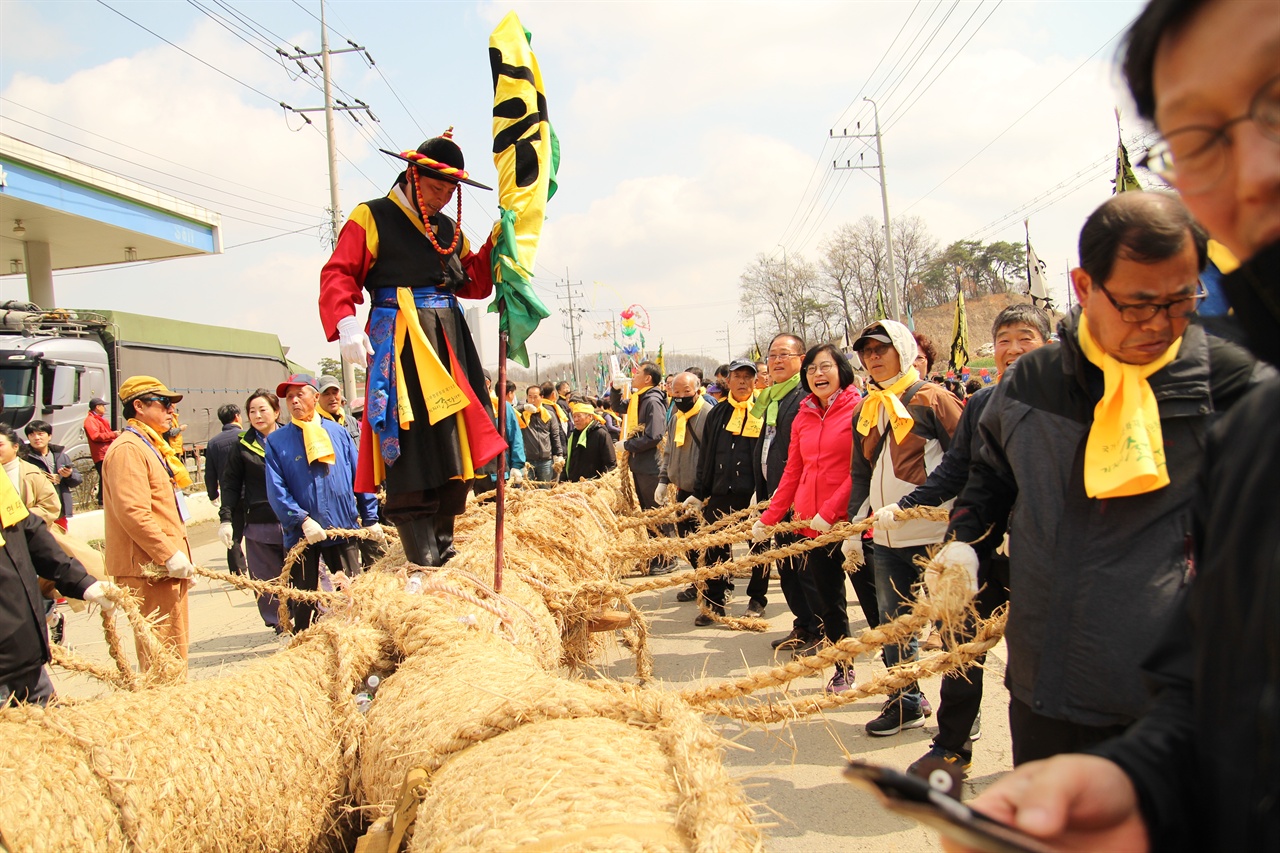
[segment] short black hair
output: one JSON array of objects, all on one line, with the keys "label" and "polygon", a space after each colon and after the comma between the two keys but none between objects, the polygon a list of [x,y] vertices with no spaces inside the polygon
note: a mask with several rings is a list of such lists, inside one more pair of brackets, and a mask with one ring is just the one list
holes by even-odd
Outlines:
[{"label": "short black hair", "polygon": [[240,408],[231,402],[218,407],[217,415],[222,425],[230,425],[241,412]]},{"label": "short black hair", "polygon": [[22,443],[13,427],[6,423],[0,423],[0,435],[6,438],[16,447],[22,449]]},{"label": "short black hair", "polygon": [[517,389],[517,384],[509,379],[506,383],[505,389],[508,394],[515,392]]},{"label": "short black hair", "polygon": [[571,389],[571,384],[567,381],[563,380],[555,385],[558,394],[561,388]]},{"label": "short black hair", "polygon": [[728,364],[722,364],[717,366],[714,372],[715,377],[719,379],[722,377],[727,378],[729,374],[729,369]]},{"label": "short black hair", "polygon": [[25,436],[29,436],[36,432],[43,432],[52,436],[53,428],[49,422],[42,420],[32,420],[24,429]]},{"label": "short black hair", "polygon": [[1050,338],[1050,317],[1047,311],[1029,303],[1021,303],[1008,306],[1000,311],[993,322],[991,335],[994,341],[1001,329],[1011,326],[1024,324],[1033,328],[1039,333],[1043,342],[1048,342]]},{"label": "short black hair", "polygon": [[528,392],[537,389],[541,395],[541,385],[531,385],[527,386],[526,391],[526,397]]},{"label": "short black hair", "polygon": [[827,343],[816,345],[807,351],[800,367],[801,385],[805,392],[812,392],[808,379],[808,369],[816,360],[818,356],[824,352],[830,353],[837,367],[840,389],[846,388],[854,382],[854,370],[849,360],[835,345]]},{"label": "short black hair", "polygon": [[[259,388],[252,392],[246,400],[245,409],[247,410],[255,399],[262,398],[266,400],[273,411],[278,413],[280,409],[279,397],[271,390],[266,388]],[[220,408],[219,414],[222,412]]]},{"label": "short black hair", "polygon": [[704,382],[704,373],[701,367],[692,366],[686,369],[684,372],[690,373],[697,377],[700,385]]},{"label": "short black hair", "polygon": [[806,348],[805,340],[796,334],[785,332],[778,332],[770,341],[767,349],[771,349],[773,343],[782,338],[790,339],[793,343],[798,351],[804,352]]},{"label": "short black hair", "polygon": [[542,396],[549,399],[554,392],[555,394],[555,386],[552,382],[548,381],[541,384],[540,391]]},{"label": "short black hair", "polygon": [[1122,54],[1121,67],[1132,98],[1141,117],[1153,122],[1156,106],[1153,79],[1154,62],[1160,41],[1168,32],[1182,28],[1193,14],[1206,4],[1207,0],[1150,0],[1126,33],[1121,49]]},{"label": "short black hair", "polygon": [[1095,284],[1105,285],[1110,277],[1116,260],[1121,257],[1143,264],[1157,263],[1173,257],[1182,251],[1189,233],[1194,242],[1198,270],[1203,271],[1206,265],[1208,234],[1176,196],[1157,192],[1130,193],[1112,196],[1091,214],[1081,230],[1078,247],[1081,266]]},{"label": "short black hair", "polygon": [[657,364],[651,361],[645,361],[640,364],[640,370],[649,377],[654,387],[656,387],[662,383],[662,373]]},{"label": "short black hair", "polygon": [[966,396],[971,396],[981,389],[983,386],[983,381],[979,378],[971,378],[965,385]]}]

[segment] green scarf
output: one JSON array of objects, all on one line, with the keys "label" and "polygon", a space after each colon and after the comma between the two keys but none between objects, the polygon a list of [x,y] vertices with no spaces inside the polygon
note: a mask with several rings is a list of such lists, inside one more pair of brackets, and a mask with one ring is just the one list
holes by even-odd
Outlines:
[{"label": "green scarf", "polygon": [[763,419],[768,426],[776,426],[779,401],[799,385],[801,375],[797,372],[793,377],[781,383],[772,385],[758,392],[755,404],[751,411],[752,416]]}]

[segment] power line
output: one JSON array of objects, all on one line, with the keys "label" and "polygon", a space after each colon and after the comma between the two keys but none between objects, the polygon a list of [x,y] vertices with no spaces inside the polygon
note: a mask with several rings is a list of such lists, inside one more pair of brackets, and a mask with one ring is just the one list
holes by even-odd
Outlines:
[{"label": "power line", "polygon": [[904,214],[944,185],[991,147],[999,140],[1067,82],[1105,48],[1119,37],[1130,26],[1126,24],[1100,46],[1082,62],[991,140],[940,182],[903,209],[902,214]]}]

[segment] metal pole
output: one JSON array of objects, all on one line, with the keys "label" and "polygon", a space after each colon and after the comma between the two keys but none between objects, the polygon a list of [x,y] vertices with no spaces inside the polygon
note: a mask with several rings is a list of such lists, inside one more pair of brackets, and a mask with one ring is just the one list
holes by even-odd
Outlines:
[{"label": "metal pole", "polygon": [[577,345],[577,339],[573,301],[573,286],[570,280],[568,267],[566,267],[566,287],[568,303],[570,339],[571,349],[573,386],[579,389]]},{"label": "metal pole", "polygon": [[890,310],[894,321],[902,322],[896,278],[893,242],[885,173],[885,164],[880,126],[878,118],[878,105],[870,98],[864,98],[865,101],[872,103],[873,107],[880,182],[881,189],[886,243],[886,262],[890,287]]},{"label": "metal pole", "polygon": [[[505,483],[506,451],[498,455],[496,478],[495,547],[494,587],[495,592],[501,592],[504,564]],[[499,435],[506,442],[506,398],[508,334],[500,330],[498,346],[498,385],[497,389],[498,405],[495,413]],[[498,300],[500,326],[506,300]]]},{"label": "metal pole", "polygon": [[[338,185],[337,162],[337,155],[334,126],[334,117],[330,68],[330,56],[325,18],[325,0],[320,0],[321,50],[326,136],[329,164],[330,215],[331,231],[330,240],[332,249],[336,244],[340,223],[339,218],[341,210]],[[355,365],[346,358],[341,357],[343,393],[346,400],[351,401],[356,395]]]}]

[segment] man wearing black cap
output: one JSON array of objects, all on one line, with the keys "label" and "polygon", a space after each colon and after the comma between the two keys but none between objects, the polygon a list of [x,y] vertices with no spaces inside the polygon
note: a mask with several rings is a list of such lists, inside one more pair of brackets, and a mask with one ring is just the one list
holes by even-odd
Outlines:
[{"label": "man wearing black cap", "polygon": [[[756,370],[754,362],[748,359],[735,359],[728,367],[728,389],[724,403],[714,406],[705,423],[701,455],[693,493],[683,501],[684,506],[702,510],[706,524],[749,507],[755,490],[755,472],[757,445],[764,426],[762,417],[752,413]],[[708,579],[705,593],[709,611],[723,617],[729,580],[726,576]],[[705,549],[705,557],[707,565],[730,560],[731,552],[728,546]],[[701,612],[694,622],[699,628],[710,624],[715,620]]]},{"label": "man wearing black cap", "polygon": [[[416,151],[385,152],[408,163],[387,196],[358,205],[343,228],[333,254],[321,272],[320,311],[327,339],[339,341],[345,359],[368,367],[365,418],[362,426],[356,490],[369,493],[385,482],[387,497],[384,513],[397,526],[408,560],[421,565],[441,565],[452,553],[454,517],[464,510],[468,488],[477,470],[507,448],[482,403],[487,399],[481,365],[457,299],[489,297],[493,288],[490,266],[491,239],[473,253],[461,229],[461,193],[458,197],[455,220],[441,212],[463,183],[489,190],[468,178],[462,153],[449,132],[427,141]],[[372,305],[366,331],[355,315],[368,290]]]}]

